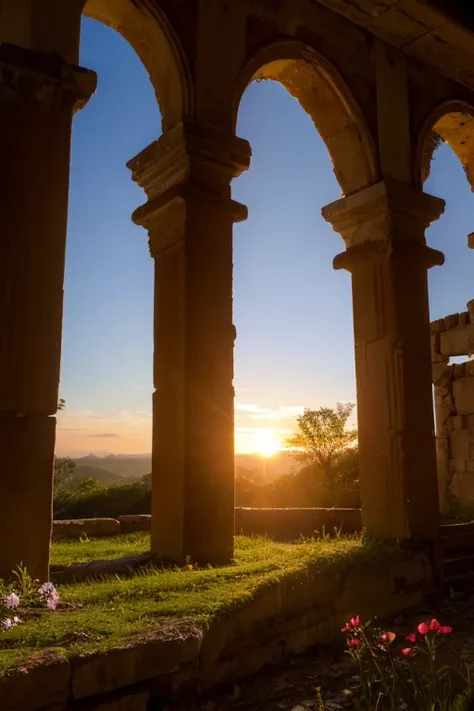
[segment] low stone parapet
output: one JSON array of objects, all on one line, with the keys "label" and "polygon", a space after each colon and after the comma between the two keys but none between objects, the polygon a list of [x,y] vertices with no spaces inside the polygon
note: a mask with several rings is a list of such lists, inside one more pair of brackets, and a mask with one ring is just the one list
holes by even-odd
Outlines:
[{"label": "low stone parapet", "polygon": [[122,515],[117,517],[120,524],[122,534],[145,531],[151,531],[151,515],[147,514],[138,514],[134,515]]},{"label": "low stone parapet", "polygon": [[240,507],[235,509],[235,534],[250,535],[267,535],[274,540],[283,542],[296,540],[302,536],[311,537],[318,533],[332,534],[335,529],[345,534],[351,534],[362,530],[361,509],[325,508],[248,508]]},{"label": "low stone parapet", "polygon": [[[333,533],[335,529],[345,534],[351,534],[362,530],[361,510],[354,508],[256,508],[236,507],[235,512],[235,533],[245,535],[267,535],[277,541],[291,541],[302,537],[311,537],[317,533]],[[147,514],[121,515],[118,519],[108,518],[89,518],[73,520],[57,520],[53,522],[53,538],[79,538],[83,533],[89,537],[108,536],[151,530],[151,515]]]},{"label": "low stone parapet", "polygon": [[90,537],[113,536],[121,533],[121,525],[118,520],[111,518],[87,518],[83,519],[59,520],[53,521],[53,538],[79,538],[83,535]]}]

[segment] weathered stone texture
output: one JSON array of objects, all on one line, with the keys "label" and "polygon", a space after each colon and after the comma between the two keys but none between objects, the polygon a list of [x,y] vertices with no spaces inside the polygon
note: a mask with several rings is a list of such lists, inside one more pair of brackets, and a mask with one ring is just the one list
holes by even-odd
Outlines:
[{"label": "weathered stone texture", "polygon": [[53,522],[53,536],[56,538],[64,537],[71,538],[78,538],[82,535],[86,535],[89,537],[113,536],[121,533],[121,526],[118,520],[111,518],[90,518],[86,519],[57,520]]},{"label": "weathered stone texture", "polygon": [[142,531],[151,531],[151,515],[143,514],[139,515],[124,515],[118,516],[118,519],[122,533],[128,533]]},{"label": "weathered stone texture", "polygon": [[[472,440],[474,432],[474,359],[449,365],[447,360],[451,356],[469,356],[474,353],[474,300],[467,304],[467,311],[432,322],[431,327],[432,339],[436,340],[432,345],[432,380],[434,384],[438,474],[441,511],[447,511],[453,495],[462,503],[474,502],[474,444]],[[445,358],[446,362],[440,362],[440,358]]]}]

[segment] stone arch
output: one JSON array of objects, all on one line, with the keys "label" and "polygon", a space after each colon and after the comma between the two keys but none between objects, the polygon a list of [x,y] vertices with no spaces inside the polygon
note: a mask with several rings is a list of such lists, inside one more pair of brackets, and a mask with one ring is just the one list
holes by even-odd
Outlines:
[{"label": "stone arch", "polygon": [[192,109],[192,84],[186,60],[178,40],[165,15],[155,4],[145,0],[139,3],[128,0],[86,0],[83,12],[87,16],[97,20],[117,31],[127,40],[137,53],[147,70],[155,92],[162,116],[162,127],[164,132],[170,129],[189,115]]},{"label": "stone arch", "polygon": [[474,106],[462,100],[451,100],[440,105],[431,112],[425,121],[418,137],[416,155],[415,178],[420,188],[428,177],[431,169],[431,163],[435,149],[441,140],[445,141],[457,155],[463,167],[472,190],[474,191]]},{"label": "stone arch", "polygon": [[310,47],[298,41],[280,41],[266,46],[258,51],[245,65],[238,78],[233,109],[233,123],[235,128],[240,100],[247,86],[253,81],[268,79],[280,82],[311,117],[315,126],[325,143],[332,161],[335,175],[345,196],[349,195],[373,184],[379,179],[375,145],[361,110],[340,75],[327,59]]}]

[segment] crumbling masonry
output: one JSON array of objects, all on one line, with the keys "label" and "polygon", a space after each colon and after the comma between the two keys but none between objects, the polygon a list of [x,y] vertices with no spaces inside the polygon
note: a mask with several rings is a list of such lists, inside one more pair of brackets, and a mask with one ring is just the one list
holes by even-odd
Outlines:
[{"label": "crumbling masonry", "polygon": [[432,365],[435,405],[436,439],[440,503],[442,512],[448,512],[455,501],[465,504],[474,503],[474,360],[449,364],[450,357],[461,356],[474,357],[474,299],[468,303],[466,312],[451,315],[431,323]]}]

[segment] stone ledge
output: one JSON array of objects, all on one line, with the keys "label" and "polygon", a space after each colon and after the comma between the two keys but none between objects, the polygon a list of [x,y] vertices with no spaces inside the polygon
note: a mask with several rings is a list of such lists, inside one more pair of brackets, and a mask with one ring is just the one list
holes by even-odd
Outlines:
[{"label": "stone ledge", "polygon": [[53,538],[79,538],[84,534],[90,537],[113,536],[121,534],[121,526],[118,520],[111,518],[87,518],[81,519],[57,520],[53,521]]},{"label": "stone ledge", "polygon": [[180,670],[192,662],[197,660],[202,639],[202,633],[194,633],[167,639],[156,636],[119,648],[110,651],[77,658],[72,664],[72,696],[74,700],[89,698],[148,680],[156,676],[163,676]]},{"label": "stone ledge", "polygon": [[327,643],[339,639],[341,626],[345,620],[359,613],[365,617],[388,617],[420,603],[431,581],[429,562],[420,556],[408,559],[372,565],[365,563],[357,568],[336,571],[330,567],[321,571],[311,565],[305,570],[271,582],[245,605],[222,615],[205,630],[186,620],[165,622],[160,630],[133,640],[128,644],[105,652],[79,656],[69,662],[55,654],[39,655],[35,662],[13,672],[0,681],[0,710],[5,711],[64,711],[85,705],[92,711],[145,711],[149,701],[204,691],[222,682],[234,682],[259,670],[266,664],[274,664],[288,655],[301,652],[316,643]]},{"label": "stone ledge", "polygon": [[135,515],[124,515],[118,516],[117,520],[119,521],[122,533],[125,534],[134,532],[149,531],[151,530],[151,514],[137,514]]}]

